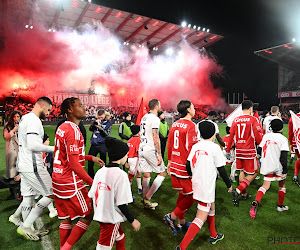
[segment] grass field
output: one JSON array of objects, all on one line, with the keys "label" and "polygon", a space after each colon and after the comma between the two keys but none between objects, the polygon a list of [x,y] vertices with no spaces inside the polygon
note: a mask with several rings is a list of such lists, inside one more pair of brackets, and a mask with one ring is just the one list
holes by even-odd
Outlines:
[{"label": "grass field", "polygon": [[[231,194],[227,193],[227,189],[222,180],[217,180],[216,197],[216,229],[225,235],[225,239],[214,245],[210,245],[209,240],[209,231],[206,224],[191,243],[188,249],[203,249],[207,248],[216,249],[276,249],[280,248],[291,249],[299,249],[300,244],[273,245],[275,243],[295,241],[291,238],[299,237],[295,240],[300,242],[300,229],[299,225],[300,205],[300,190],[292,181],[294,165],[289,165],[289,170],[286,183],[287,191],[284,204],[289,206],[290,210],[280,214],[276,210],[278,187],[278,183],[273,183],[270,189],[262,199],[256,219],[252,220],[249,215],[252,199],[247,201],[241,201],[238,208],[233,206]],[[155,211],[142,209],[139,196],[130,207],[132,212],[142,224],[142,226],[139,232],[134,232],[130,224],[126,222],[122,224],[123,229],[126,235],[126,248],[135,250],[146,249],[155,249],[172,250],[179,244],[185,234],[181,233],[175,237],[163,222],[163,216],[167,213],[172,211],[175,207],[177,196],[177,192],[171,189],[171,183],[169,175],[165,180],[160,188],[153,198],[159,205]],[[8,221],[8,217],[14,212],[18,205],[11,195],[8,189],[2,189],[0,192],[0,249],[42,249],[41,242],[28,242],[16,233],[16,227]],[[95,249],[96,243],[99,236],[99,226],[97,222],[93,221],[90,226],[88,231],[74,247],[73,249],[85,249],[83,250]],[[59,220],[56,218],[50,219],[46,210],[43,215],[42,218],[46,228],[50,230],[49,236],[54,249],[59,249]],[[0,137],[0,171],[3,176],[5,173],[5,142],[2,135]],[[257,190],[263,182],[262,178],[258,180],[255,180],[247,190],[255,198]],[[190,210],[186,213],[186,219],[189,221],[193,220],[196,212],[196,204],[194,204]],[[45,131],[50,137],[53,146],[54,130],[54,126],[45,127]],[[221,136],[225,135],[225,124],[219,125]],[[135,179],[132,187],[133,195],[137,196],[137,189]],[[114,126],[111,136],[118,137],[117,132],[118,127]],[[287,136],[287,127],[285,124],[284,131],[284,135]],[[86,154],[90,145],[88,140]],[[3,134],[3,129],[1,126],[0,133]],[[234,188],[238,185],[234,182],[233,186]],[[91,135],[88,130],[88,139]]]}]

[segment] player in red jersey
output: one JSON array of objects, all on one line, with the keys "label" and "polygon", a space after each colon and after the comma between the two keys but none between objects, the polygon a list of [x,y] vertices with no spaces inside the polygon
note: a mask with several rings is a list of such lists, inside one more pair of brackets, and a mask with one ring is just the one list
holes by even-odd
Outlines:
[{"label": "player in red jersey", "polygon": [[[299,175],[300,165],[300,153],[297,148],[295,137],[295,135],[293,131],[293,125],[292,118],[290,118],[288,126],[289,139],[290,147],[291,152],[295,152],[296,156],[297,154],[297,159],[295,163],[295,167],[293,180],[300,188],[300,184],[298,176]],[[297,114],[296,114],[300,119],[300,112]]]},{"label": "player in red jersey", "polygon": [[[184,213],[191,207],[194,202],[193,195],[192,184],[191,179],[186,169],[186,164],[188,156],[192,147],[198,140],[197,129],[195,124],[191,120],[195,113],[194,105],[189,100],[183,100],[178,103],[177,108],[178,112],[181,114],[181,118],[172,125],[169,132],[167,151],[168,155],[168,164],[167,169],[168,173],[171,177],[172,185],[173,189],[178,190],[179,192],[175,210],[172,212],[165,215],[164,219],[166,223],[175,235],[177,234],[177,229],[186,231],[191,223],[185,221]],[[176,229],[175,223],[177,217],[179,224]]]},{"label": "player in red jersey", "polygon": [[[84,167],[85,160],[92,160],[100,165],[104,165],[103,161],[93,156],[85,155],[84,140],[78,125],[81,119],[85,118],[85,108],[80,99],[73,97],[64,100],[61,106],[61,111],[63,115],[67,115],[67,121],[60,125],[56,132],[55,139],[55,143],[53,167],[52,181],[53,187],[53,192],[55,196],[55,202],[58,214],[58,218],[62,220],[59,228],[60,238],[60,246],[62,250],[69,249],[76,243],[87,230],[89,225],[93,218],[92,211],[92,204],[91,200],[88,196],[88,191],[85,186],[84,182],[91,186],[93,181],[89,175],[85,172]],[[72,219],[80,218],[73,229]]]},{"label": "player in red jersey", "polygon": [[129,148],[128,156],[129,172],[128,176],[130,183],[131,185],[132,183],[133,179],[136,175],[138,189],[138,193],[139,195],[143,193],[141,181],[141,173],[139,167],[138,154],[140,142],[140,126],[138,125],[132,125],[130,128],[131,131],[133,136],[128,140],[127,144]]},{"label": "player in red jersey", "polygon": [[254,180],[257,175],[258,169],[257,152],[255,143],[260,144],[262,137],[260,131],[260,125],[258,119],[252,116],[253,112],[253,102],[249,100],[244,100],[242,104],[243,115],[236,117],[233,122],[230,130],[230,134],[228,142],[228,146],[226,150],[228,158],[230,156],[230,152],[235,138],[236,150],[235,148],[236,156],[236,162],[237,170],[240,170],[239,180],[240,182],[239,186],[235,189],[232,192],[234,198],[233,201],[235,206],[239,206],[239,194],[242,193],[243,200],[251,198],[251,196],[246,193],[246,187]]}]

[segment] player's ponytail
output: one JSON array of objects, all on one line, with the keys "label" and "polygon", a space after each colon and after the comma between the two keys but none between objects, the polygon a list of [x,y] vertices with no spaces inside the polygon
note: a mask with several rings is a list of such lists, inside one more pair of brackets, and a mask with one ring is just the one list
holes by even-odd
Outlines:
[{"label": "player's ponytail", "polygon": [[187,109],[191,107],[191,102],[188,100],[182,100],[178,103],[177,108],[177,110],[180,114],[181,118],[185,117],[188,113],[188,110]]}]

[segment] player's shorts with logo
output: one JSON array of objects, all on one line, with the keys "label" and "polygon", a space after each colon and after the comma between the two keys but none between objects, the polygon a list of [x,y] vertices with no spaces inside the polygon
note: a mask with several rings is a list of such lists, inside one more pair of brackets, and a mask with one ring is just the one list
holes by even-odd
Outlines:
[{"label": "player's shorts with logo", "polygon": [[190,178],[180,178],[176,176],[171,174],[171,176],[172,188],[179,191],[183,191],[181,192],[185,195],[188,195],[193,193],[192,184],[192,182]]},{"label": "player's shorts with logo", "polygon": [[249,159],[244,159],[236,158],[236,169],[239,170],[243,170],[245,173],[250,174],[254,174],[258,172],[258,162],[257,158]]},{"label": "player's shorts with logo", "polygon": [[157,173],[161,173],[165,171],[165,167],[164,162],[163,160],[160,166],[157,165],[158,162],[157,155],[156,151],[150,150],[152,151],[144,151],[140,150],[139,153],[139,159],[140,169],[142,173],[153,172]]},{"label": "player's shorts with logo", "polygon": [[58,214],[58,218],[61,219],[71,218],[71,220],[73,220],[80,217],[84,217],[91,213],[93,211],[92,206],[92,202],[90,197],[88,197],[88,191],[84,186],[84,188],[78,191],[77,191],[76,195],[70,198],[62,199],[54,195],[54,199]]},{"label": "player's shorts with logo", "polygon": [[38,194],[44,196],[49,196],[53,194],[52,181],[50,175],[46,169],[47,168],[43,168],[41,169],[40,169],[36,172],[22,172],[20,173],[21,179],[21,183],[20,187],[22,196],[27,196],[36,195]]},{"label": "player's shorts with logo", "polygon": [[97,247],[96,250],[105,250],[107,249],[108,250],[113,248],[115,242],[118,241],[122,240],[125,236],[125,235],[121,227],[121,223],[112,224],[110,223],[102,223],[100,222],[99,224],[101,229],[99,239],[97,243]]}]

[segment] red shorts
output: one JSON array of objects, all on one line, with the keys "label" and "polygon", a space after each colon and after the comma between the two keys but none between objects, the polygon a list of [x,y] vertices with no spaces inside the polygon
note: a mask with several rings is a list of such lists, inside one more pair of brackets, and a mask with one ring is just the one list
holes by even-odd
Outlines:
[{"label": "red shorts", "polygon": [[62,199],[54,195],[54,199],[58,214],[58,218],[61,219],[71,218],[71,220],[73,220],[79,217],[84,217],[88,215],[93,211],[91,198],[88,197],[88,191],[86,188],[82,188],[84,189],[79,190],[76,195],[71,198],[66,199]]},{"label": "red shorts", "polygon": [[97,246],[96,250],[97,249],[101,249],[101,246],[109,247],[112,248],[115,242],[118,241],[122,240],[125,236],[125,235],[121,227],[121,223],[112,224],[108,223],[100,223],[102,222],[99,223],[100,227],[100,234]]},{"label": "red shorts", "polygon": [[182,191],[183,194],[186,195],[192,194],[193,192],[191,179],[189,178],[180,178],[173,175],[171,175],[172,188],[179,191]]},{"label": "red shorts", "polygon": [[237,158],[236,161],[236,166],[237,170],[242,170],[246,173],[249,174],[253,174],[258,173],[258,162],[257,158],[249,159],[241,159]]}]

